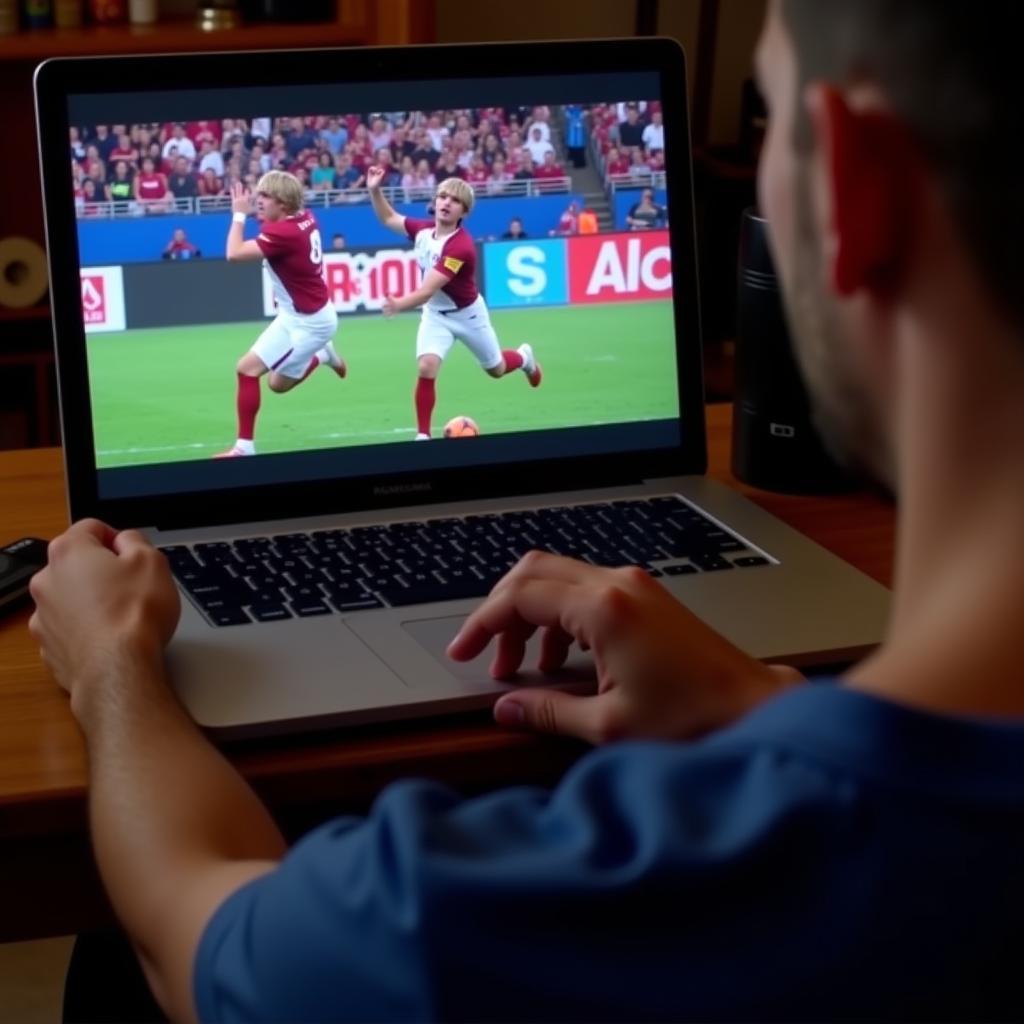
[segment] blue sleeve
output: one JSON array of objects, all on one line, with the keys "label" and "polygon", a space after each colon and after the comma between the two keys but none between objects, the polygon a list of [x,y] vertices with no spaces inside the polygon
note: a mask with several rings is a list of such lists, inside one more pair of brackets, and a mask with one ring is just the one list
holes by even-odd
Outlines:
[{"label": "blue sleeve", "polygon": [[[821,827],[820,817],[840,813],[843,787],[815,765],[765,749],[716,751],[715,745],[622,744],[585,756],[554,792],[521,787],[466,801],[441,786],[420,782],[398,783],[383,794],[366,820],[344,819],[322,827],[297,844],[278,869],[234,893],[215,913],[200,943],[194,973],[195,1000],[201,1020],[269,1020],[586,1019],[591,1020],[720,1015],[724,1003],[759,994],[735,988],[738,974],[765,975],[765,952],[794,926],[793,893],[780,900],[778,878],[788,875],[813,888],[819,874],[813,867],[801,876],[801,830]],[[735,1009],[757,1018],[757,1006],[740,1003]],[[806,904],[821,912],[821,898],[807,893]]]}]

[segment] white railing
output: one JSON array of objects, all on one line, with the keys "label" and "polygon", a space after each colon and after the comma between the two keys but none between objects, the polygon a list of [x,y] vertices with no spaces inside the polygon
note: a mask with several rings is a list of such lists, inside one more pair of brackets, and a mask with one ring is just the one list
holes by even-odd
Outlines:
[{"label": "white railing", "polygon": [[613,196],[617,189],[633,189],[647,187],[662,189],[666,187],[665,171],[650,172],[646,171],[641,173],[631,173],[608,175],[607,180],[609,191]]},{"label": "white railing", "polygon": [[[169,214],[182,215],[225,212],[231,209],[231,196],[223,195],[173,198],[162,200],[92,201],[76,198],[77,217],[85,219],[101,218],[109,219]],[[515,180],[507,182],[484,182],[474,187],[478,199],[526,197],[569,193],[571,185],[570,177]],[[312,209],[369,202],[369,194],[366,188],[343,189],[307,189],[305,193],[305,206]],[[429,202],[434,192],[434,188],[406,189],[400,187],[391,187],[381,190],[391,204],[403,204],[413,202]]]}]

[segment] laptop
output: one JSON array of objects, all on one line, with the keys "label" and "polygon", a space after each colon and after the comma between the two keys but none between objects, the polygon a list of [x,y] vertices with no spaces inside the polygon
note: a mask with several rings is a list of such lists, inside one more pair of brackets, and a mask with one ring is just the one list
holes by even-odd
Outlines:
[{"label": "laptop", "polygon": [[[35,83],[67,486],[72,520],[93,515],[122,528],[140,528],[167,553],[182,591],[182,617],[167,656],[175,690],[198,724],[224,738],[348,726],[482,709],[513,685],[594,686],[593,665],[577,653],[559,675],[541,676],[528,664],[514,682],[491,679],[488,652],[469,664],[452,664],[443,650],[466,616],[522,552],[537,547],[604,565],[640,564],[697,614],[753,656],[804,665],[852,660],[881,640],[889,592],[728,488],[706,478],[706,446],[685,65],[681,49],[669,39],[50,60],[38,68]],[[215,460],[236,438],[236,364],[276,315],[270,276],[261,264],[223,259],[232,215],[220,168],[253,182],[270,165],[308,175],[305,205],[319,232],[323,277],[340,320],[334,344],[349,366],[344,380],[324,366],[286,394],[272,393],[263,379],[253,456]],[[476,184],[476,204],[462,227],[472,239],[478,287],[504,350],[528,344],[544,372],[538,388],[518,368],[498,380],[486,375],[468,346],[456,340],[437,377],[431,440],[415,441],[418,313],[383,316],[384,296],[408,294],[421,281],[412,242],[380,225],[360,180],[370,153],[386,136],[397,167],[384,191],[400,215],[429,222],[434,183],[451,157]],[[610,165],[630,134],[619,122],[654,123],[660,111],[664,136],[623,174]],[[120,186],[102,199],[67,159],[69,128],[78,130],[84,172],[104,153]],[[134,164],[152,150],[179,179],[174,194],[136,191]],[[522,175],[522,148],[535,134],[560,171]],[[115,153],[86,149],[99,123],[129,134]],[[652,191],[656,213],[629,214],[645,187]],[[424,178],[410,178],[405,155],[428,162]],[[249,217],[246,239],[261,228]]]}]

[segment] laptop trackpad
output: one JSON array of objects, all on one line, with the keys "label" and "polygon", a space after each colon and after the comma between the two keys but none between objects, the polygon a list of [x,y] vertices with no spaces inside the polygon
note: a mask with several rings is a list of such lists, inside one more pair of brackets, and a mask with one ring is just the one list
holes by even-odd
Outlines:
[{"label": "laptop trackpad", "polygon": [[[446,655],[446,648],[465,620],[465,616],[450,616],[402,622],[402,628],[439,662],[449,674],[464,680],[489,686],[504,685],[492,679],[489,669],[495,653],[494,642],[470,662],[455,662]],[[504,682],[507,688],[552,685],[567,688],[592,691],[596,686],[596,676],[591,658],[574,646],[570,651],[565,666],[556,673],[542,673],[535,668],[540,652],[540,632],[529,641],[521,670],[515,678]]]}]

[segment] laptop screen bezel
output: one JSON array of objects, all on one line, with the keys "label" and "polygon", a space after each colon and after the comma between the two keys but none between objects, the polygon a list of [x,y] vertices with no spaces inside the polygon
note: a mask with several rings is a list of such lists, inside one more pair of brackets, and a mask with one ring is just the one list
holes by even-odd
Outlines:
[{"label": "laptop screen bezel", "polygon": [[[242,521],[277,519],[377,508],[629,484],[647,478],[704,473],[707,465],[701,344],[685,58],[676,41],[648,39],[157,55],[106,58],[58,58],[41,64],[34,79],[50,276],[51,300],[70,515],[74,521],[91,515],[119,527],[148,525],[168,529]],[[672,210],[669,227],[673,267],[673,294],[681,442],[675,447],[474,466],[235,488],[194,493],[111,499],[99,494],[79,273],[78,241],[67,144],[68,96],[125,91],[125,82],[147,91],[180,88],[242,88],[274,82],[302,85],[323,84],[325,66],[345,69],[330,81],[366,82],[493,77],[530,73],[559,75],[653,71],[660,76],[667,151],[667,184]]]}]

